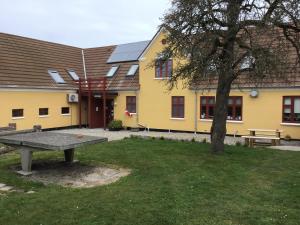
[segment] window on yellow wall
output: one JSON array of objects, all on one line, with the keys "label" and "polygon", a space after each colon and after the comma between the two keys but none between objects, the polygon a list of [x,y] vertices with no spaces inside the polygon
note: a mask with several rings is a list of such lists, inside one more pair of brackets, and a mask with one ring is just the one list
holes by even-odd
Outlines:
[{"label": "window on yellow wall", "polygon": [[172,118],[184,118],[185,111],[184,108],[184,96],[172,96]]},{"label": "window on yellow wall", "polygon": [[230,98],[229,96],[228,103],[227,120],[231,120],[240,121],[242,120],[242,97],[240,96],[231,96]]},{"label": "window on yellow wall", "polygon": [[283,122],[294,123],[300,123],[300,96],[285,96],[287,97],[283,97]]},{"label": "window on yellow wall", "polygon": [[13,118],[17,118],[24,117],[24,109],[12,109],[12,116]]},{"label": "window on yellow wall", "polygon": [[[230,96],[228,100],[227,115],[227,120],[242,121],[243,118],[242,115],[243,100],[241,96]],[[203,119],[213,119],[214,115],[215,101],[215,97],[211,96],[203,96],[201,97],[200,98],[200,118]]]},{"label": "window on yellow wall", "polygon": [[49,114],[49,109],[47,108],[39,108],[39,116],[48,116]]},{"label": "window on yellow wall", "polygon": [[204,96],[200,97],[200,118],[203,119],[212,119],[214,116],[215,98],[214,96]]},{"label": "window on yellow wall", "polygon": [[126,96],[126,110],[130,113],[136,113],[136,96]]},{"label": "window on yellow wall", "polygon": [[61,110],[61,114],[64,115],[70,115],[70,107],[62,107]]},{"label": "window on yellow wall", "polygon": [[155,78],[165,78],[170,77],[172,76],[173,68],[173,63],[172,59],[167,60],[157,59],[155,63]]}]

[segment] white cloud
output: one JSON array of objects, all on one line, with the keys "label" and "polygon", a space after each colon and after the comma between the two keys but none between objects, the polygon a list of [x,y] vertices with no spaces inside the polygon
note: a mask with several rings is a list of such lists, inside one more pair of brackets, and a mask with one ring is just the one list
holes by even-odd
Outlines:
[{"label": "white cloud", "polygon": [[0,0],[1,9],[0,20],[0,32],[10,33],[50,41],[82,47],[92,47],[113,44],[125,43],[151,39],[156,32],[157,28],[160,23],[160,18],[170,5],[170,0],[71,0]]}]

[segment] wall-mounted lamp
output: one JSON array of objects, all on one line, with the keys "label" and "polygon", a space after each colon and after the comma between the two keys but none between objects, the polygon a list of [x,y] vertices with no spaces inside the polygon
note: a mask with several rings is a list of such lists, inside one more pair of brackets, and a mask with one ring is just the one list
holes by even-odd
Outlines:
[{"label": "wall-mounted lamp", "polygon": [[260,95],[259,94],[258,90],[251,90],[250,95],[251,98],[256,98]]}]

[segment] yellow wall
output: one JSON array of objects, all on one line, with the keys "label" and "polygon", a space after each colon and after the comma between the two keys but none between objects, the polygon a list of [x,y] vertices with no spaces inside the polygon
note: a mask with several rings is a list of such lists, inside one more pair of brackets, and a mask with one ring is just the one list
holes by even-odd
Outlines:
[{"label": "yellow wall", "polygon": [[[122,120],[124,128],[125,127],[131,127],[135,128],[138,127],[137,122],[137,116],[139,115],[138,111],[130,117],[126,115],[125,116],[126,104],[126,96],[137,96],[137,93],[134,91],[126,91],[122,92],[119,92],[117,97],[114,100],[114,118],[120,120]],[[138,109],[138,103],[137,104],[137,111]],[[138,101],[138,97],[136,100]]]},{"label": "yellow wall", "polygon": [[[196,93],[187,89],[182,89],[183,85],[179,83],[178,87],[171,91],[167,91],[166,80],[161,80],[155,79],[155,72],[154,68],[149,67],[152,61],[163,48],[161,41],[164,37],[164,34],[160,34],[142,58],[140,62],[140,84],[141,86],[139,96],[139,114],[138,123],[150,128],[205,132],[209,132],[211,127],[212,121],[200,121],[200,96],[215,96],[215,92],[204,93],[200,92]],[[263,89],[259,91],[259,97],[254,99],[249,96],[250,90],[238,91],[240,90],[233,90],[230,96],[243,96],[243,122],[227,122],[227,128],[228,134],[244,135],[249,133],[248,129],[252,128],[263,129],[280,129],[284,130],[283,136],[288,134],[293,138],[300,139],[300,124],[296,125],[282,125],[282,97],[289,95],[293,96],[297,95],[300,96],[300,89]],[[171,96],[185,96],[185,118],[182,120],[175,120],[171,118]],[[196,126],[195,125],[195,109],[197,111]],[[197,106],[195,107],[195,98],[197,101]],[[176,61],[172,64],[176,65]]]},{"label": "yellow wall", "polygon": [[[69,126],[78,125],[78,107],[77,103],[69,104],[67,101],[67,94],[73,92],[55,91],[57,92],[52,91],[24,90],[25,91],[7,90],[0,90],[0,127],[8,126],[8,123],[17,123],[17,130],[30,129],[35,125],[41,125],[43,129]],[[24,109],[24,118],[20,119],[12,119],[12,109]],[[49,108],[49,117],[39,117],[39,108]],[[61,107],[70,107],[70,115],[61,115]]]}]

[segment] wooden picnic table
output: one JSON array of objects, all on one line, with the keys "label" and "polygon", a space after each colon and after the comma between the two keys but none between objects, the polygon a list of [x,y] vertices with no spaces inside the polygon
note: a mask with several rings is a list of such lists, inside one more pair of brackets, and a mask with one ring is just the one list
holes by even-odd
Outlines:
[{"label": "wooden picnic table", "polygon": [[274,130],[270,129],[248,129],[249,132],[250,130],[250,134],[247,136],[243,136],[241,137],[245,138],[245,142],[248,146],[253,147],[255,142],[255,140],[271,140],[271,145],[280,145],[280,141],[281,133],[284,131],[282,130],[277,130],[279,129]]},{"label": "wooden picnic table", "polygon": [[107,138],[80,135],[70,134],[57,133],[53,132],[33,132],[29,133],[14,134],[0,137],[0,143],[15,147],[20,151],[21,156],[21,160],[22,170],[17,172],[22,175],[28,175],[32,174],[31,168],[32,162],[32,156],[33,152],[38,151],[64,151],[65,161],[68,162],[73,162],[74,158],[74,152],[75,148],[91,144],[95,144],[107,141]]},{"label": "wooden picnic table", "polygon": [[256,136],[256,133],[270,133],[265,135],[271,135],[271,136],[273,135],[277,137],[281,137],[281,132],[282,134],[283,130],[277,130],[279,129],[274,130],[270,129],[248,129],[249,132],[250,130],[250,136]]}]

